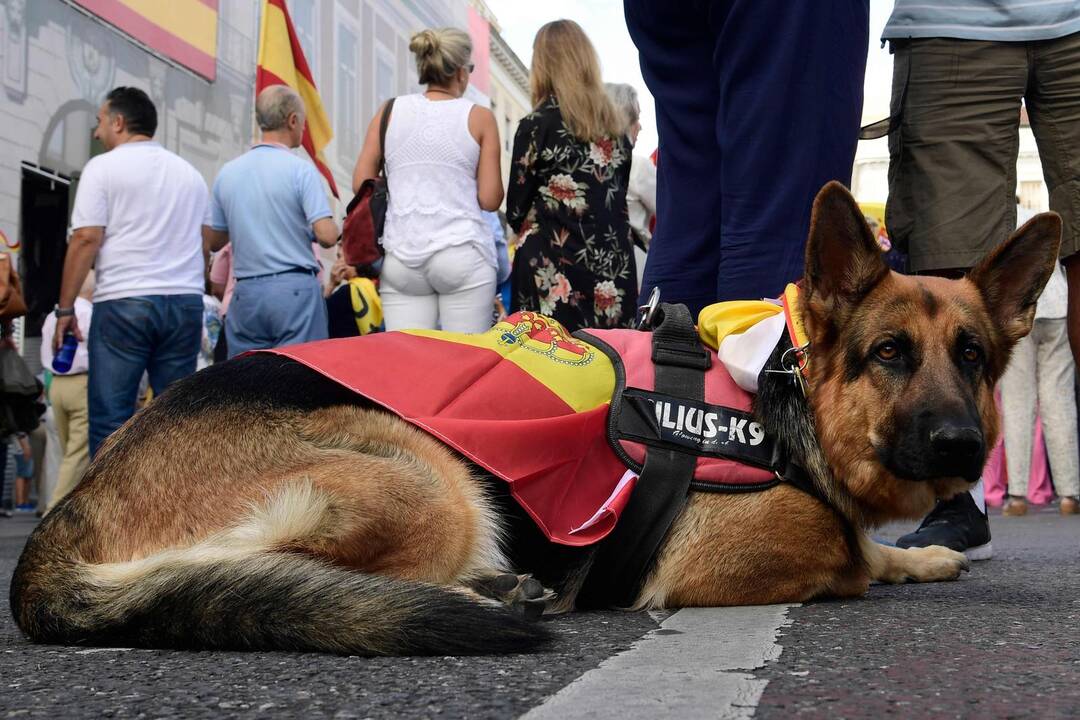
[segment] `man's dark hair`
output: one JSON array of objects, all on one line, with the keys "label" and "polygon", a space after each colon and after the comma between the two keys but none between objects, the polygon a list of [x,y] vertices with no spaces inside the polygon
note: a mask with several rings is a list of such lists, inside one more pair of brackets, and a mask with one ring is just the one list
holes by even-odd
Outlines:
[{"label": "man's dark hair", "polygon": [[106,97],[109,114],[118,114],[123,116],[129,133],[153,137],[157,126],[157,114],[155,106],[146,93],[138,88],[121,86],[113,89]]}]

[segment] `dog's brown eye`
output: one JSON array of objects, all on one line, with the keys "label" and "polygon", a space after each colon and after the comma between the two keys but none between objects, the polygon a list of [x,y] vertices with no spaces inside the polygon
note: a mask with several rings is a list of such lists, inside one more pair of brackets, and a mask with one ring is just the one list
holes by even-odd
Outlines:
[{"label": "dog's brown eye", "polygon": [[975,346],[969,345],[963,348],[962,355],[965,362],[974,363],[979,361],[981,357],[981,351]]},{"label": "dog's brown eye", "polygon": [[895,343],[889,342],[881,345],[877,348],[876,353],[877,357],[882,360],[889,361],[896,359],[899,354],[899,348]]}]

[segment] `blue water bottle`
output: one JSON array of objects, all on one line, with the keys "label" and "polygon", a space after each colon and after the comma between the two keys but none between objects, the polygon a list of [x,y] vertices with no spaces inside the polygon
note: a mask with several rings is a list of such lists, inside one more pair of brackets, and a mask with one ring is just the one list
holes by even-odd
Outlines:
[{"label": "blue water bottle", "polygon": [[63,342],[59,350],[54,357],[52,364],[53,371],[59,374],[65,374],[71,370],[78,345],[78,341],[73,332],[67,332],[64,336]]}]

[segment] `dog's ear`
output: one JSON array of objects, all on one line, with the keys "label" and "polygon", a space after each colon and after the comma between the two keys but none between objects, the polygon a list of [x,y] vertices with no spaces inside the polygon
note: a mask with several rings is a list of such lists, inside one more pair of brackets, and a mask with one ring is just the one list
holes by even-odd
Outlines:
[{"label": "dog's ear", "polygon": [[848,308],[862,297],[889,273],[882,251],[874,238],[862,212],[855,200],[841,183],[833,181],[825,185],[815,198],[806,250],[804,288],[815,307],[835,322],[842,322]]},{"label": "dog's ear", "polygon": [[1006,338],[1010,346],[1029,333],[1032,327],[1037,301],[1055,268],[1061,243],[1062,221],[1059,215],[1051,212],[1037,215],[1022,226],[971,270],[967,277],[977,286],[996,325]]}]

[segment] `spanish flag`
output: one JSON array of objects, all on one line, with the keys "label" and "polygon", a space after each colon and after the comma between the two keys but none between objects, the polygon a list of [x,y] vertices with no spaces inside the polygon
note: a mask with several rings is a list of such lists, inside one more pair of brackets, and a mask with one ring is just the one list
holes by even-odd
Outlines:
[{"label": "spanish flag", "polygon": [[287,85],[298,92],[306,107],[306,119],[302,145],[313,160],[320,173],[325,177],[334,196],[340,197],[332,175],[321,152],[333,137],[331,126],[286,7],[285,0],[264,0],[263,4],[256,81],[256,95],[268,86],[282,84]]}]

